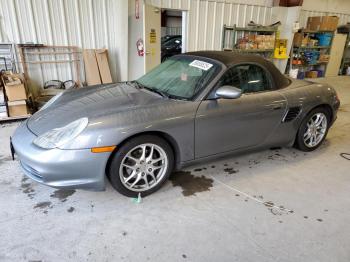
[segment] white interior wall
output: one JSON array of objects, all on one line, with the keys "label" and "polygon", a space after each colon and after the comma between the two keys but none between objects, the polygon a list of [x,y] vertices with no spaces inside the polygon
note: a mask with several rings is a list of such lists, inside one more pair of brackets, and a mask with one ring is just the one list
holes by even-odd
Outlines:
[{"label": "white interior wall", "polygon": [[128,56],[128,80],[134,80],[138,78],[143,75],[144,71],[144,56],[140,56],[138,55],[136,43],[137,43],[138,39],[143,39],[143,1],[139,0],[139,18],[137,19],[135,15],[135,0],[129,0],[129,12],[128,21],[129,25],[128,32],[129,43]]},{"label": "white interior wall", "polygon": [[[293,23],[300,20],[299,19],[301,7],[297,6],[298,7],[282,7],[278,6],[272,8],[272,20],[275,21],[281,21],[281,25],[279,28],[280,34],[280,38],[283,39],[287,39],[287,54],[290,54],[290,52],[293,40],[294,35],[293,28]],[[274,59],[274,62],[281,72],[284,74],[288,59]]]},{"label": "white interior wall", "polygon": [[307,18],[311,16],[316,16],[335,15],[339,17],[339,25],[345,24],[350,21],[350,0],[321,0],[323,1],[317,0],[304,0],[300,14],[299,22],[302,27],[305,27],[307,22]]},{"label": "white interior wall", "polygon": [[350,14],[340,13],[327,12],[319,11],[313,11],[301,9],[299,20],[301,28],[302,27],[306,27],[308,17],[317,16],[338,16],[339,18],[339,20],[338,25],[342,25],[348,23],[346,22],[350,22]]},{"label": "white interior wall", "polygon": [[181,35],[182,33],[182,12],[177,10],[171,10],[167,9],[166,12],[166,16],[165,27],[163,27],[161,28],[162,36],[169,35]]},{"label": "white interior wall", "polygon": [[181,11],[177,11],[167,10],[167,16],[166,23],[166,27],[182,27],[182,15]]},{"label": "white interior wall", "polygon": [[[126,1],[104,0],[37,0],[33,1],[13,0],[0,0],[0,41],[7,42],[23,43],[28,42],[41,43],[47,45],[72,45],[84,48],[108,48],[109,52],[109,62],[113,79],[114,81],[127,79],[128,47],[128,25],[128,4]],[[44,66],[31,65],[30,70],[32,80],[42,86],[45,81],[53,79],[67,80],[72,78],[72,68],[66,64],[55,65],[51,64],[47,64]]]},{"label": "white interior wall", "polygon": [[252,20],[257,23],[264,25],[268,25],[272,23],[272,10],[270,6],[264,6],[232,3],[228,1],[224,2],[219,1],[217,2],[209,0],[195,0],[191,2],[191,7],[189,13],[188,36],[188,50],[192,51],[201,50],[221,50],[222,44],[222,33],[224,24],[231,26],[235,24],[242,27],[247,25],[248,22]]},{"label": "white interior wall", "polygon": [[304,10],[313,11],[326,12],[337,13],[341,13],[350,14],[350,1],[348,0],[304,0],[303,2],[302,9]]}]

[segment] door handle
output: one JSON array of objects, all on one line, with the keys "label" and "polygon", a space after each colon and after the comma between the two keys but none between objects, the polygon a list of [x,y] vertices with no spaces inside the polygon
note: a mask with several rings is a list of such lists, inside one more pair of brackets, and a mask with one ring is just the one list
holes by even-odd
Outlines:
[{"label": "door handle", "polygon": [[152,53],[150,51],[146,51],[145,54],[148,55]]}]

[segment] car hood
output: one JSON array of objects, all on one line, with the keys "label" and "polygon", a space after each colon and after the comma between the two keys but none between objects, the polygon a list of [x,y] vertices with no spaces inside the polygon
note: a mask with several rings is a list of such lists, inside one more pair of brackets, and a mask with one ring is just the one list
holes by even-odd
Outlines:
[{"label": "car hood", "polygon": [[27,125],[28,127],[34,134],[39,135],[44,133],[54,128],[65,126],[71,122],[83,117],[88,117],[90,123],[97,119],[100,119],[106,116],[120,113],[124,111],[128,111],[151,106],[157,104],[171,101],[149,91],[143,89],[141,90],[126,83],[118,83],[116,84],[92,86],[70,91],[66,91],[63,95],[48,108],[37,112],[28,120]]}]

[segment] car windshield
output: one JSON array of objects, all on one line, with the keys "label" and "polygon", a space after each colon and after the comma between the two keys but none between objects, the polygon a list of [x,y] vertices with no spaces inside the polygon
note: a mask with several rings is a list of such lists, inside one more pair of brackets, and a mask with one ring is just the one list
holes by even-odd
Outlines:
[{"label": "car windshield", "polygon": [[136,83],[146,88],[164,95],[170,98],[191,100],[195,96],[210,82],[220,69],[220,66],[216,63],[203,58],[198,58],[190,56],[178,56],[170,58],[137,80]]}]

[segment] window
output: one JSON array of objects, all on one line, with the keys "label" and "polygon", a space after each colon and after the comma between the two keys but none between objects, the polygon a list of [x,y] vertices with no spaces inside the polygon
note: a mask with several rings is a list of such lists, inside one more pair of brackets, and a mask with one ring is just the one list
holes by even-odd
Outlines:
[{"label": "window", "polygon": [[243,65],[239,65],[229,69],[220,81],[220,86],[227,85],[233,86],[241,89],[243,93],[251,93],[264,91],[272,89],[271,83],[269,78],[267,74],[264,69],[259,66],[251,64],[247,64]]}]

